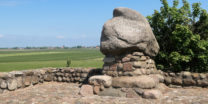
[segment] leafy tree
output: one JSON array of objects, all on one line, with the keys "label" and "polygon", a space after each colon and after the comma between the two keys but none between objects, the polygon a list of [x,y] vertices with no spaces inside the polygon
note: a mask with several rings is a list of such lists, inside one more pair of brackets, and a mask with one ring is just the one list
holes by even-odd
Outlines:
[{"label": "leafy tree", "polygon": [[156,37],[160,46],[160,50],[159,54],[155,58],[157,65],[158,68],[166,71],[169,70],[176,72],[186,70],[196,72],[203,72],[208,71],[208,14],[205,10],[200,7],[201,3],[193,3],[191,8],[189,3],[185,0],[182,0],[182,6],[178,8],[179,2],[179,0],[174,0],[173,2],[173,6],[169,6],[167,0],[161,0],[162,4],[163,4],[159,11],[155,10],[153,15],[147,17],[149,22]]}]

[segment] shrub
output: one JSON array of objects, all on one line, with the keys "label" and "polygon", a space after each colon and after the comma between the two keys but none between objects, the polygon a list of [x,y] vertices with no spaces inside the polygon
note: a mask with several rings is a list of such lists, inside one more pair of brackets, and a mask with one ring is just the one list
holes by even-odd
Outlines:
[{"label": "shrub", "polygon": [[71,63],[71,61],[68,57],[66,67],[70,67]]},{"label": "shrub", "polygon": [[208,14],[205,10],[200,7],[200,3],[193,3],[192,6],[192,11],[189,4],[186,0],[182,0],[183,4],[180,8],[178,7],[179,3],[179,0],[175,0],[173,1],[173,5],[172,7],[168,4],[167,0],[161,0],[162,4],[163,4],[159,11],[155,10],[153,15],[147,17],[149,22],[156,37],[160,46],[160,52],[155,58],[157,65],[158,69],[161,69],[165,71],[170,70],[175,72],[187,70],[187,71],[198,72],[204,72],[208,71]]}]

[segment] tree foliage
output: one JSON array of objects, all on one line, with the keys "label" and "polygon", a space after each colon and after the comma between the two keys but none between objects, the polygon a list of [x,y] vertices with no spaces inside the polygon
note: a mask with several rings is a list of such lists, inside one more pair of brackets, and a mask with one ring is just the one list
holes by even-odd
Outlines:
[{"label": "tree foliage", "polygon": [[176,72],[186,70],[196,72],[203,72],[208,71],[208,12],[200,7],[201,3],[193,3],[192,6],[185,0],[181,0],[183,5],[179,8],[179,0],[174,0],[173,2],[173,6],[170,6],[167,1],[168,0],[161,0],[162,4],[163,4],[159,11],[155,10],[153,15],[147,17],[150,24],[155,35],[160,46],[160,51],[156,58],[155,58],[157,65],[158,68],[164,70],[170,70]]}]

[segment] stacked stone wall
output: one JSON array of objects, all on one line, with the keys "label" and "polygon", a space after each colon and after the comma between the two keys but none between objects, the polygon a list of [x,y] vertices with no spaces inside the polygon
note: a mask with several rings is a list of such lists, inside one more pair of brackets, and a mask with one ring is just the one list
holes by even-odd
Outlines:
[{"label": "stacked stone wall", "polygon": [[153,60],[148,56],[147,56],[140,52],[134,52],[132,53],[126,54],[118,56],[106,56],[103,61],[104,61],[103,70],[103,74],[108,75],[113,77],[124,76],[133,76],[144,75],[155,74],[159,74],[160,72],[161,71],[157,71],[154,60]]},{"label": "stacked stone wall", "polygon": [[[45,69],[28,70],[22,71],[2,72],[0,74],[0,93],[6,92],[8,91],[12,91],[23,88],[46,82],[54,81],[55,82],[75,83],[87,83],[88,85],[88,78],[95,75],[99,75],[103,74],[101,69],[89,68],[43,68]],[[200,73],[180,72],[181,73],[164,72],[163,72],[159,70],[154,74],[161,74],[164,78],[164,83],[170,87],[182,87],[193,86],[204,87],[208,87],[208,73]],[[149,74],[148,69],[143,70],[147,74]],[[126,71],[131,73],[135,71],[133,71]],[[133,74],[127,74],[131,76]]]},{"label": "stacked stone wall", "polygon": [[165,81],[164,81],[166,85],[168,85],[170,87],[180,87],[193,86],[204,87],[208,87],[208,73],[199,73],[183,72],[178,73],[168,72],[163,72],[163,74]]},{"label": "stacked stone wall", "polygon": [[89,77],[94,75],[98,75],[101,74],[101,69],[87,68],[46,68],[42,69],[30,70],[21,71],[5,72],[0,73],[0,93],[6,92],[9,91],[13,91],[18,89],[27,87],[46,82],[54,81],[57,82],[76,83],[87,83]]}]

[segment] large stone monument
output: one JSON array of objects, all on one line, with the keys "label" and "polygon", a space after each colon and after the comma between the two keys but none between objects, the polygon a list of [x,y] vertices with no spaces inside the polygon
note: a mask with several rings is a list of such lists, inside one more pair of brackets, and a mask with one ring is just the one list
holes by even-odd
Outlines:
[{"label": "large stone monument", "polygon": [[122,7],[120,8],[115,8],[113,14],[113,18],[105,23],[103,27],[101,39],[101,44],[100,42],[101,47],[100,49],[103,54],[105,55],[103,69],[103,74],[109,75],[114,77],[119,76],[133,75],[155,73],[156,69],[154,61],[152,58],[157,55],[157,54],[159,50],[159,46],[157,42],[149,24],[145,17],[144,17],[139,13],[131,9]]},{"label": "large stone monument", "polygon": [[[162,94],[160,89],[166,86],[159,83],[164,81],[164,77],[160,75],[161,72],[156,69],[155,63],[153,59],[157,54],[159,50],[159,46],[156,39],[146,18],[139,13],[131,9],[122,7],[114,9],[113,14],[113,18],[105,23],[103,27],[101,38],[100,46],[100,50],[105,56],[104,60],[103,58],[104,64],[102,70],[102,75],[89,78],[89,83],[94,86],[94,93],[101,95],[105,95],[110,96],[108,95],[123,96],[130,97],[138,95],[142,96],[145,98],[159,98]],[[99,91],[103,91],[100,94]]]}]

